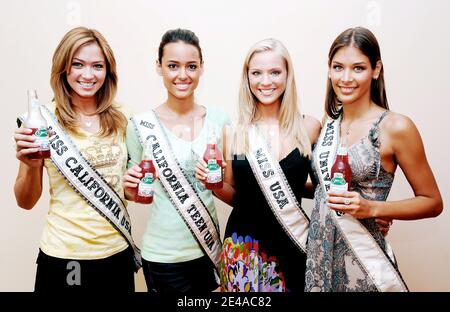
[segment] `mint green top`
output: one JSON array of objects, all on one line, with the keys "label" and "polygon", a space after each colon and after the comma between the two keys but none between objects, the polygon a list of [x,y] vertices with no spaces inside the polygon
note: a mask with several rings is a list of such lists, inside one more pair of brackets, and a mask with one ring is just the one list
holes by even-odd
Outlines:
[{"label": "mint green top", "polygon": [[[193,260],[202,257],[204,253],[191,232],[171,202],[160,181],[156,180],[154,186],[154,200],[150,207],[151,211],[143,237],[141,250],[143,258],[148,261],[166,263],[174,263]],[[214,204],[212,192],[206,189],[202,183],[195,178],[195,164],[199,157],[203,155],[207,145],[208,130],[211,125],[215,128],[218,139],[218,146],[222,150],[221,134],[223,126],[229,122],[229,117],[224,111],[213,107],[208,107],[202,130],[196,139],[192,141],[186,141],[177,137],[167,128],[163,126],[169,140],[175,156],[189,180],[209,211],[214,221],[218,226],[218,221]],[[127,129],[126,142],[129,156],[128,167],[139,164],[143,149],[133,124],[129,121]]]}]

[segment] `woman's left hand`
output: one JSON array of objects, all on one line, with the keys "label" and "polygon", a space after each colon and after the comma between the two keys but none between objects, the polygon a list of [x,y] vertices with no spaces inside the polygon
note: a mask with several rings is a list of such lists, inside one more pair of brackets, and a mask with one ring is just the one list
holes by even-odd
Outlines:
[{"label": "woman's left hand", "polygon": [[327,204],[330,209],[347,214],[359,219],[369,218],[373,217],[372,212],[369,201],[365,199],[357,192],[350,191],[342,192],[337,192],[329,191],[327,199]]},{"label": "woman's left hand", "polygon": [[375,218],[375,223],[377,224],[379,231],[384,235],[382,236],[387,236],[388,233],[393,222],[393,220],[392,219],[382,218]]}]

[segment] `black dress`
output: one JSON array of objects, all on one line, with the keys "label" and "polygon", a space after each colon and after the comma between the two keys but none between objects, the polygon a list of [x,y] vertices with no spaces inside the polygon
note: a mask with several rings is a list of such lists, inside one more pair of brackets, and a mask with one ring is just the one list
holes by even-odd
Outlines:
[{"label": "black dress", "polygon": [[[255,178],[247,159],[242,156],[235,156],[232,162],[236,193],[233,199],[233,209],[228,220],[225,235],[222,258],[221,278],[224,291],[259,291],[272,292],[295,291],[303,292],[304,286],[305,267],[306,255],[297,248],[281,227],[268,204]],[[290,154],[280,161],[280,165],[300,205],[303,191],[310,167],[309,159],[302,156],[298,149],[294,149]]]}]

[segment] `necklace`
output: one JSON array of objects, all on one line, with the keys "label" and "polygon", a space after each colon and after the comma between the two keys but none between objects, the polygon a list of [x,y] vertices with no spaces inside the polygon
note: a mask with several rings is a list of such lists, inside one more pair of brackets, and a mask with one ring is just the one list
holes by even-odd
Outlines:
[{"label": "necklace", "polygon": [[[371,118],[370,115],[371,117],[372,106],[370,106],[368,110],[359,118],[361,122],[364,122]],[[347,138],[347,140],[350,134],[351,128],[351,127],[355,120],[359,119],[357,118],[355,118],[349,122],[344,132],[345,132]],[[345,118],[342,118],[342,122],[344,119]]]},{"label": "necklace", "polygon": [[91,128],[93,125],[95,123],[93,122],[98,120],[98,115],[87,116],[83,114],[79,113],[79,120],[82,124],[88,128]]},{"label": "necklace", "polygon": [[92,122],[90,121],[84,121],[84,123],[87,127],[91,127],[92,126]]},{"label": "necklace", "polygon": [[349,122],[345,131],[346,136],[348,137],[351,129],[351,126],[354,121],[353,119],[351,122]]}]

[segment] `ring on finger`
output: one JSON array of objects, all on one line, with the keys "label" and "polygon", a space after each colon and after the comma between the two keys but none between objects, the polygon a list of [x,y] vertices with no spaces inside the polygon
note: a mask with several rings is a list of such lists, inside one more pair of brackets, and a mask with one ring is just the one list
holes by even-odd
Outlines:
[{"label": "ring on finger", "polygon": [[346,198],[344,200],[344,204],[347,205],[351,204],[350,203],[350,199]]}]

